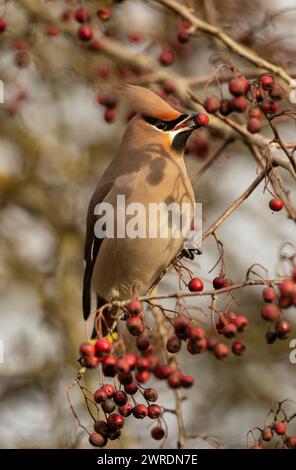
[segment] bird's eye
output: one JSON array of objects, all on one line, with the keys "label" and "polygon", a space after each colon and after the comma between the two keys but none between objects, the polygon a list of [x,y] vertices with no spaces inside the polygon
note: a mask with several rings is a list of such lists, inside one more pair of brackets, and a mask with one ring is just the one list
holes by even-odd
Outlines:
[{"label": "bird's eye", "polygon": [[167,130],[167,124],[165,122],[161,121],[157,121],[155,125],[157,129],[158,128],[160,130]]}]

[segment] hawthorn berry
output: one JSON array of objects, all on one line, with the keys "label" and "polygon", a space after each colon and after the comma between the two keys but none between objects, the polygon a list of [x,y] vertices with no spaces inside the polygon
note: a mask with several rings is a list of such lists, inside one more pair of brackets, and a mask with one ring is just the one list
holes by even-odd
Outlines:
[{"label": "hawthorn berry", "polygon": [[107,438],[104,436],[98,433],[94,432],[89,435],[89,443],[94,446],[97,447],[104,447],[107,443]]},{"label": "hawthorn berry", "polygon": [[214,354],[217,359],[221,360],[229,356],[229,351],[228,346],[222,343],[218,343],[214,348],[213,350]]},{"label": "hawthorn berry", "polygon": [[188,338],[188,333],[190,324],[187,318],[183,316],[180,316],[179,318],[174,321],[174,327],[176,336],[181,339],[185,339]]},{"label": "hawthorn berry", "polygon": [[278,85],[274,84],[273,84],[271,89],[269,91],[269,95],[272,99],[277,101],[282,99],[284,95],[284,91],[282,87]]},{"label": "hawthorn berry", "polygon": [[277,305],[273,304],[266,304],[262,307],[261,311],[261,315],[264,320],[269,321],[274,321],[278,319],[279,319],[281,313]]},{"label": "hawthorn berry", "polygon": [[110,429],[110,430],[114,431],[120,429],[124,426],[124,421],[122,417],[118,413],[114,413],[114,414],[109,415],[107,419],[107,424]]},{"label": "hawthorn berry", "polygon": [[259,119],[255,118],[249,118],[247,122],[247,130],[251,133],[253,134],[259,132],[261,128],[261,123]]},{"label": "hawthorn berry", "polygon": [[176,389],[174,388],[179,388],[181,385],[182,374],[178,371],[177,370],[173,372],[169,375],[168,379],[168,384],[171,388]]},{"label": "hawthorn berry", "polygon": [[243,113],[247,108],[247,99],[243,96],[237,96],[231,99],[231,105],[232,109],[234,112]]},{"label": "hawthorn berry", "polygon": [[84,355],[91,356],[95,354],[95,348],[94,344],[88,343],[90,342],[86,342],[81,344],[79,350],[82,355]]},{"label": "hawthorn berry", "polygon": [[245,95],[250,85],[249,84],[248,80],[244,77],[236,77],[232,79],[231,79],[229,83],[229,91],[232,95],[237,96]]},{"label": "hawthorn berry", "polygon": [[156,378],[161,379],[159,380],[165,379],[171,374],[173,370],[171,365],[168,364],[162,365],[157,364],[154,369],[154,374]]},{"label": "hawthorn berry", "polygon": [[296,291],[295,286],[295,285],[292,279],[287,279],[280,283],[279,288],[281,296],[286,297],[292,297],[294,296]]},{"label": "hawthorn berry", "polygon": [[199,278],[194,278],[189,282],[188,287],[189,291],[194,292],[202,291],[204,287],[204,285],[201,279]]},{"label": "hawthorn berry", "polygon": [[291,323],[287,320],[279,320],[275,325],[275,331],[277,335],[278,338],[283,339],[287,338],[288,335],[291,331]]},{"label": "hawthorn berry", "polygon": [[129,384],[124,385],[124,389],[125,391],[128,395],[132,395],[134,394],[138,391],[138,387],[137,383],[133,381]]},{"label": "hawthorn berry", "polygon": [[174,61],[174,57],[172,52],[168,51],[162,51],[159,57],[159,61],[162,65],[167,66],[171,65]]},{"label": "hawthorn berry", "polygon": [[213,114],[217,112],[219,110],[220,106],[220,101],[218,97],[214,96],[209,96],[211,97],[208,97],[204,100],[203,105],[205,109],[208,113]]},{"label": "hawthorn berry", "polygon": [[120,374],[128,374],[129,370],[130,372],[130,367],[127,361],[123,358],[117,361],[116,367],[116,371]]},{"label": "hawthorn berry", "polygon": [[190,388],[194,384],[194,380],[192,376],[187,374],[188,375],[182,375],[181,379],[181,383],[182,387],[186,388]]},{"label": "hawthorn berry", "polygon": [[144,331],[144,325],[142,320],[138,316],[136,317],[131,317],[126,321],[126,325],[128,330],[131,335],[136,336],[140,336]]},{"label": "hawthorn berry", "polygon": [[237,327],[232,323],[227,323],[222,329],[222,334],[227,338],[233,338],[237,333]]},{"label": "hawthorn berry", "polygon": [[133,370],[135,368],[138,359],[136,354],[134,353],[127,353],[124,357],[125,361],[129,364],[130,370]]},{"label": "hawthorn berry", "polygon": [[228,115],[233,111],[232,108],[231,101],[228,99],[222,99],[220,103],[219,111],[223,116],[227,116]]},{"label": "hawthorn berry", "polygon": [[158,395],[157,391],[153,388],[150,387],[145,390],[143,394],[145,399],[150,402],[154,402],[157,401],[158,397]]},{"label": "hawthorn berry", "polygon": [[173,354],[174,354],[180,351],[181,347],[181,341],[177,336],[173,336],[169,338],[166,344],[166,347],[167,351]]},{"label": "hawthorn berry", "polygon": [[284,435],[286,432],[286,422],[284,421],[280,422],[276,422],[273,427],[274,431],[279,435]]},{"label": "hawthorn berry", "polygon": [[153,404],[148,406],[148,416],[152,419],[158,419],[161,414],[161,409],[159,405]]},{"label": "hawthorn berry", "polygon": [[80,8],[76,10],[74,14],[74,17],[77,22],[82,23],[87,22],[90,18],[89,11],[84,8]]},{"label": "hawthorn berry", "polygon": [[94,368],[98,366],[99,362],[99,358],[95,356],[87,355],[86,354],[83,358],[83,362],[85,366],[85,367],[90,368]]},{"label": "hawthorn berry", "polygon": [[101,404],[102,408],[105,413],[112,413],[115,409],[115,404],[113,400],[108,398]]},{"label": "hawthorn berry", "polygon": [[256,108],[252,108],[254,109],[249,110],[248,114],[249,118],[255,118],[259,120],[260,120],[261,116],[261,112],[260,109]]},{"label": "hawthorn berry", "polygon": [[275,302],[275,301],[277,297],[275,289],[272,287],[267,287],[263,290],[262,294],[264,301],[270,303]]},{"label": "hawthorn berry", "polygon": [[198,340],[196,339],[189,339],[187,343],[187,349],[190,354],[199,354],[206,350],[207,348],[207,343],[208,345],[206,338],[203,338]]},{"label": "hawthorn berry", "polygon": [[206,339],[207,347],[207,348],[209,351],[213,351],[217,344],[218,344],[218,340],[217,338],[213,336],[214,337],[210,337]]},{"label": "hawthorn berry", "polygon": [[274,81],[271,75],[262,75],[259,80],[260,85],[261,85],[264,90],[268,90],[272,89],[273,84],[274,86]]},{"label": "hawthorn berry", "polygon": [[133,409],[133,415],[138,419],[144,419],[148,414],[148,410],[147,406],[142,404],[137,404]]},{"label": "hawthorn berry", "polygon": [[103,403],[108,398],[107,395],[106,391],[101,388],[97,390],[94,395],[94,401],[97,403]]},{"label": "hawthorn berry", "polygon": [[102,7],[97,10],[97,16],[103,21],[108,21],[111,17],[111,12],[109,8],[105,7]]},{"label": "hawthorn berry", "polygon": [[5,19],[2,17],[0,17],[0,33],[1,33],[5,31],[7,27],[7,23]]},{"label": "hawthorn berry", "polygon": [[93,33],[90,27],[86,25],[82,26],[81,26],[78,31],[78,36],[81,40],[86,42],[91,40],[93,36]]},{"label": "hawthorn berry", "polygon": [[133,381],[133,376],[131,372],[127,373],[129,374],[118,374],[117,377],[119,381],[122,385],[128,385],[132,383]]},{"label": "hawthorn berry", "polygon": [[117,430],[109,433],[108,438],[112,441],[118,439],[121,435],[121,430],[119,429]]},{"label": "hawthorn berry", "polygon": [[249,323],[247,318],[245,316],[241,315],[238,315],[234,321],[235,326],[236,326],[238,331],[241,332],[242,332],[247,328],[248,324]]},{"label": "hawthorn berry", "polygon": [[126,403],[126,404],[118,408],[118,411],[121,416],[126,417],[130,416],[132,413],[133,407],[130,403]]},{"label": "hawthorn berry", "polygon": [[244,354],[246,350],[246,346],[244,342],[241,340],[237,340],[233,341],[231,349],[232,349],[232,353],[235,355],[240,356]]},{"label": "hawthorn berry", "polygon": [[269,425],[262,430],[261,436],[263,440],[267,442],[271,440],[273,436],[273,431],[271,427]]},{"label": "hawthorn berry", "polygon": [[196,134],[194,141],[194,147],[195,155],[201,158],[204,158],[208,156],[209,151],[209,147],[208,143],[206,139],[203,135],[199,134]]},{"label": "hawthorn berry", "polygon": [[149,369],[150,364],[148,359],[146,358],[139,358],[137,362],[137,369],[140,371],[150,370]]},{"label": "hawthorn berry", "polygon": [[139,315],[142,310],[142,305],[140,301],[136,299],[132,299],[126,306],[126,307],[131,316],[135,316]]},{"label": "hawthorn berry", "polygon": [[113,398],[116,405],[118,406],[122,406],[126,404],[128,400],[128,398],[127,394],[123,391],[116,391]]},{"label": "hawthorn berry", "polygon": [[109,384],[106,384],[102,386],[101,389],[104,390],[107,396],[107,398],[109,398],[113,397],[115,393],[115,389],[113,385]]},{"label": "hawthorn berry", "polygon": [[160,426],[155,426],[157,427],[152,428],[151,433],[151,437],[156,440],[160,440],[164,438],[165,434],[165,430]]},{"label": "hawthorn berry", "polygon": [[107,356],[110,353],[111,349],[111,344],[109,340],[105,338],[101,338],[97,340],[95,344],[95,352],[96,356],[101,357],[99,358]]},{"label": "hawthorn berry", "polygon": [[269,206],[271,210],[276,211],[280,211],[282,210],[284,205],[282,200],[278,198],[274,198],[269,201]]},{"label": "hawthorn berry", "polygon": [[148,349],[151,343],[150,342],[148,337],[146,336],[139,336],[138,338],[137,336],[136,344],[137,348],[141,351],[144,351]]},{"label": "hawthorn berry", "polygon": [[188,334],[190,339],[195,340],[201,340],[205,338],[205,332],[204,328],[200,327],[189,327]]},{"label": "hawthorn berry", "polygon": [[296,437],[287,437],[286,442],[286,444],[288,448],[292,448],[295,449],[296,447]]},{"label": "hawthorn berry", "polygon": [[200,127],[204,126],[208,126],[209,122],[209,118],[207,114],[203,113],[198,113],[196,117],[194,119],[195,124],[199,126]]},{"label": "hawthorn berry", "polygon": [[94,430],[98,433],[104,436],[107,436],[109,431],[108,428],[108,426],[106,422],[102,420],[99,420],[95,422],[94,426]]},{"label": "hawthorn berry", "polygon": [[107,357],[103,358],[102,362],[103,368],[103,372],[106,377],[114,377],[116,374],[116,369],[117,359],[116,357],[112,355],[108,355]]},{"label": "hawthorn berry", "polygon": [[135,375],[136,380],[140,383],[146,383],[150,378],[150,372],[147,370],[143,370],[145,371],[137,371],[136,376]]},{"label": "hawthorn berry", "polygon": [[113,108],[107,108],[104,112],[104,120],[108,123],[112,123],[116,119],[117,113],[115,109]]},{"label": "hawthorn berry", "polygon": [[279,108],[278,103],[274,102],[273,100],[267,99],[260,104],[260,108],[265,115],[267,115],[267,117],[271,116],[278,112]]},{"label": "hawthorn berry", "polygon": [[219,289],[223,288],[228,287],[231,285],[232,285],[232,280],[228,278],[221,276],[217,276],[219,277],[214,278],[213,282],[213,286],[215,289]]},{"label": "hawthorn berry", "polygon": [[178,31],[177,35],[178,41],[183,44],[183,43],[187,43],[190,39],[190,37],[186,29],[182,28]]}]

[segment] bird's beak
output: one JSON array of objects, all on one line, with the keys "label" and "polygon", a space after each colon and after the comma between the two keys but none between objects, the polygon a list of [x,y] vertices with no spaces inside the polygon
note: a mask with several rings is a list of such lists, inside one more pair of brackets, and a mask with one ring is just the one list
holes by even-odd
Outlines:
[{"label": "bird's beak", "polygon": [[188,131],[192,131],[197,128],[199,127],[194,121],[195,117],[199,114],[195,112],[188,114],[181,122],[180,122],[174,127],[173,131],[181,132]]}]

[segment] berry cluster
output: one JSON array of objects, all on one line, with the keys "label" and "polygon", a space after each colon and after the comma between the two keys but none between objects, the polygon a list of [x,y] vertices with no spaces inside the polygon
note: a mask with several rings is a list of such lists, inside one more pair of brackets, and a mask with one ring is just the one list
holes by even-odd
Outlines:
[{"label": "berry cluster", "polygon": [[278,339],[286,339],[291,331],[291,323],[287,320],[283,318],[283,310],[284,310],[292,306],[296,306],[296,268],[294,268],[290,279],[286,279],[279,285],[277,291],[275,287],[271,286],[264,288],[262,295],[265,302],[261,310],[261,317],[266,321],[274,323],[274,329],[273,331],[269,329],[266,334],[266,340],[268,344],[272,344]]},{"label": "berry cluster", "polygon": [[[286,401],[275,403],[276,409],[269,412],[266,418],[263,428],[257,427],[249,431],[252,435],[255,441],[251,448],[254,449],[264,449],[273,447],[276,448],[281,448],[296,449],[296,436],[290,435],[288,433],[288,425],[295,419],[296,415],[295,413],[289,417],[284,409],[284,405],[290,400],[284,400]],[[257,434],[259,430],[259,436],[255,437],[255,431]]]}]

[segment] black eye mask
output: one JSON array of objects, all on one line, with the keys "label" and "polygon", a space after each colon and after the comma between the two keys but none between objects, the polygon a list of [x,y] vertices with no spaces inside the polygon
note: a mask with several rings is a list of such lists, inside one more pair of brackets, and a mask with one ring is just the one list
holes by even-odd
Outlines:
[{"label": "black eye mask", "polygon": [[156,119],[148,116],[143,116],[144,120],[149,123],[153,125],[158,129],[164,131],[169,131],[173,129],[179,123],[185,119],[188,115],[184,114],[181,114],[177,119],[169,121]]}]

